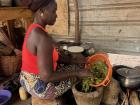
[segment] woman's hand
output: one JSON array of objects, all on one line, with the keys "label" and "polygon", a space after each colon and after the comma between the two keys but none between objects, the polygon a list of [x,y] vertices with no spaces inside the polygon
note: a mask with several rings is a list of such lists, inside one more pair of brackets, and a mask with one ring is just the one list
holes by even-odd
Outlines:
[{"label": "woman's hand", "polygon": [[91,72],[89,71],[91,70],[87,70],[83,69],[84,70],[79,71],[78,77],[82,79],[82,78],[89,77],[93,77],[93,73]]}]

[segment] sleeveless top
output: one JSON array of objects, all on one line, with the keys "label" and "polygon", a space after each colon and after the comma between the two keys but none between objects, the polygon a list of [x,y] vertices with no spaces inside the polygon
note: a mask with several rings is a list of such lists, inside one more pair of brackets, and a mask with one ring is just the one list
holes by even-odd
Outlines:
[{"label": "sleeveless top", "polygon": [[[33,55],[27,48],[26,45],[28,38],[29,35],[32,30],[32,29],[36,28],[40,28],[46,32],[47,32],[43,27],[38,24],[32,24],[28,29],[27,34],[26,32],[25,38],[23,43],[22,52],[22,65],[21,70],[24,71],[29,72],[27,73],[39,74],[39,69],[37,63],[37,56]],[[53,70],[56,71],[58,57],[58,53],[56,49],[57,48],[54,48],[53,53]]]}]

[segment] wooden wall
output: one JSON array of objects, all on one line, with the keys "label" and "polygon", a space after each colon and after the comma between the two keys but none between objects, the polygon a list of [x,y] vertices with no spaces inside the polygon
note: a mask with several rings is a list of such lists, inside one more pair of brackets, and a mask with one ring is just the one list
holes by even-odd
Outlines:
[{"label": "wooden wall", "polygon": [[[84,41],[88,41],[93,42],[96,49],[100,50],[104,50],[109,52],[120,53],[139,54],[140,52],[140,0],[78,0],[79,4],[80,14],[80,31],[82,36],[82,40]],[[74,25],[75,17],[75,12],[73,2],[73,0],[69,0],[69,34],[58,38],[73,38],[75,33]]]}]

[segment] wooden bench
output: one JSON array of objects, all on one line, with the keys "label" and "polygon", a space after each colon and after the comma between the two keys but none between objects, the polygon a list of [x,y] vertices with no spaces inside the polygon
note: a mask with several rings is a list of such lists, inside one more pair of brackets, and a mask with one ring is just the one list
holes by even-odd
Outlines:
[{"label": "wooden bench", "polygon": [[41,99],[34,97],[32,97],[32,105],[58,105],[56,100],[49,100]]}]

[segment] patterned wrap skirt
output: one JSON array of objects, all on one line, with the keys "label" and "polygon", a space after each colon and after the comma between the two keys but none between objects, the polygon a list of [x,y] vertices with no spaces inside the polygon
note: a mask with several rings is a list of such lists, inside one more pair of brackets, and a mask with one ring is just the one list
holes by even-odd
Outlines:
[{"label": "patterned wrap skirt", "polygon": [[[51,83],[52,82],[45,84],[47,83],[44,83],[41,79],[40,81],[40,76],[38,75],[33,74],[23,71],[21,71],[20,76],[20,83],[25,89],[28,93],[35,97],[39,97],[41,99],[54,99],[60,96],[68,90],[69,90],[74,82],[75,81],[76,83],[76,78],[69,79],[64,81],[55,82]],[[68,68],[66,66],[65,69],[69,70],[67,69],[70,69],[70,70],[74,67],[72,66],[68,66]],[[61,69],[56,69],[59,70]],[[64,70],[64,68],[62,69]]]}]

